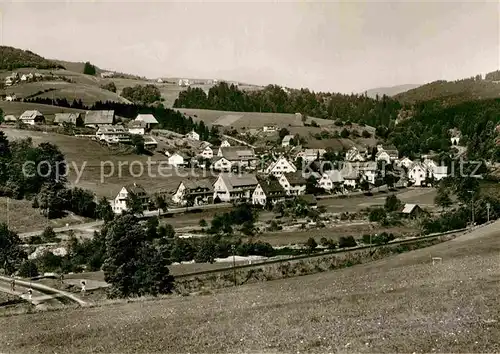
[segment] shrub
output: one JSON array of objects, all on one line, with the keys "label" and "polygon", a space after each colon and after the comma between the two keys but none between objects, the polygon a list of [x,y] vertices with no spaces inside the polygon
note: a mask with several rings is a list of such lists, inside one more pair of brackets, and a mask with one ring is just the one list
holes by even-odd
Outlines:
[{"label": "shrub", "polygon": [[355,240],[353,236],[349,236],[345,237],[343,236],[339,238],[339,243],[338,247],[341,248],[353,247],[357,246],[356,240]]},{"label": "shrub", "polygon": [[18,274],[19,276],[27,278],[31,278],[39,275],[38,269],[36,264],[34,261],[30,260],[25,260],[21,265],[19,269]]}]

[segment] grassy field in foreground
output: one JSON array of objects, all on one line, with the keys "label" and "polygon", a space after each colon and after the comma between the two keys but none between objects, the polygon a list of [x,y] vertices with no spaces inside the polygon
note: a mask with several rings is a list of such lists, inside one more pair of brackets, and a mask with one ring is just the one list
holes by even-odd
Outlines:
[{"label": "grassy field in foreground", "polygon": [[[496,352],[500,350],[498,291],[500,272],[498,264],[500,222],[472,233],[432,247],[341,270],[283,280],[260,283],[222,290],[214,294],[189,297],[173,297],[164,300],[118,304],[113,306],[38,313],[5,318],[0,318],[0,339],[3,351],[20,353],[51,352],[188,352],[192,353],[223,352],[231,353],[352,352]],[[441,264],[432,266],[430,255],[444,258]]]}]

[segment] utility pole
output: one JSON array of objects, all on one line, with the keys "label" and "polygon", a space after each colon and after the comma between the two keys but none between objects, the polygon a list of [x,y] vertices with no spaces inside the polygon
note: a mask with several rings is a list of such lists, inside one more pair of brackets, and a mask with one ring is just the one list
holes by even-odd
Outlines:
[{"label": "utility pole", "polygon": [[474,203],[473,205],[474,200],[474,196],[473,191],[470,190],[468,191],[471,195],[471,227],[475,226],[474,225]]},{"label": "utility pole", "polygon": [[236,277],[236,270],[235,265],[236,267],[235,260],[235,244],[231,245],[232,254],[233,258],[233,270],[234,286],[238,285],[237,284]]},{"label": "utility pole", "polygon": [[490,207],[491,207],[490,203],[488,203],[486,204],[487,212],[487,220],[489,223],[490,219]]}]

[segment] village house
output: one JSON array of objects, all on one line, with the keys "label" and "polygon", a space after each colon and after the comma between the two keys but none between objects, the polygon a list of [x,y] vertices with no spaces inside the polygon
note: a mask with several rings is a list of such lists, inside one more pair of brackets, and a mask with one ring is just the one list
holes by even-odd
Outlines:
[{"label": "village house", "polygon": [[236,174],[220,173],[214,185],[214,201],[219,200],[223,202],[242,201],[250,201],[253,192],[257,186],[258,182],[255,176],[250,174]]},{"label": "village house", "polygon": [[376,153],[375,160],[375,161],[380,162],[378,161],[383,161],[388,164],[392,163],[391,162],[391,158],[386,150],[380,150]]},{"label": "village house", "polygon": [[281,145],[282,147],[286,147],[290,146],[292,139],[293,141],[294,136],[292,135],[287,135],[283,137]]},{"label": "village house", "polygon": [[144,135],[146,131],[147,123],[141,120],[134,120],[128,123],[128,131],[130,134],[139,135]]},{"label": "village house", "polygon": [[232,167],[232,163],[228,160],[226,158],[222,157],[215,156],[212,160],[211,168],[216,171],[226,172],[230,172]]},{"label": "village house", "polygon": [[227,141],[229,140],[225,139],[223,140],[222,141],[220,147],[229,147],[232,145]]},{"label": "village house", "polygon": [[345,157],[345,161],[352,162],[361,162],[365,161],[365,158],[357,148],[353,146],[347,151]]},{"label": "village house", "polygon": [[257,205],[264,206],[268,204],[274,204],[285,199],[286,194],[285,191],[281,185],[277,180],[270,180],[266,181],[264,180],[260,180],[254,191],[252,195],[252,204]]},{"label": "village house", "polygon": [[214,153],[213,149],[209,146],[207,146],[200,152],[199,156],[205,159],[211,159],[214,157]]},{"label": "village house", "polygon": [[433,172],[433,176],[432,176],[435,180],[439,181],[448,176],[448,168],[447,166],[443,166],[439,165],[441,166],[436,166],[436,167]]},{"label": "village house", "polygon": [[13,115],[8,115],[4,116],[4,122],[7,124],[15,123],[17,122],[17,118]]},{"label": "village house", "polygon": [[425,213],[421,207],[419,205],[415,204],[410,204],[406,203],[403,207],[401,211],[402,216],[413,219],[418,217],[424,213]]},{"label": "village house", "polygon": [[234,166],[249,168],[255,168],[258,160],[255,154],[254,149],[246,146],[232,146],[230,147],[220,147],[217,156],[226,158]]},{"label": "village house", "polygon": [[413,164],[410,168],[408,174],[408,179],[416,186],[422,186],[424,183],[427,177],[427,168],[419,161],[417,161],[413,163]]},{"label": "village house", "polygon": [[138,114],[134,121],[138,122],[142,122],[146,124],[145,125],[146,130],[148,130],[159,123],[155,117],[151,114]]},{"label": "village house", "polygon": [[62,126],[64,122],[65,123],[76,125],[77,125],[77,123],[81,118],[81,114],[79,113],[55,113],[54,123],[59,125]]},{"label": "village house", "polygon": [[44,115],[40,112],[36,110],[28,110],[23,113],[19,118],[19,120],[26,124],[30,125],[41,124],[45,123],[45,119]]},{"label": "village house", "polygon": [[268,175],[280,176],[285,173],[292,173],[297,171],[297,169],[294,165],[294,164],[288,161],[285,157],[281,156],[277,160],[273,162],[266,168],[265,173]]},{"label": "village house", "polygon": [[279,177],[278,181],[281,185],[285,191],[287,195],[293,195],[291,196],[300,195],[304,195],[306,191],[306,181],[301,172],[296,172],[292,173],[285,173]]},{"label": "village house", "polygon": [[396,165],[402,167],[406,168],[407,170],[412,166],[413,162],[412,160],[407,157],[405,157],[397,161]]},{"label": "village house", "polygon": [[360,178],[360,174],[358,169],[355,164],[349,162],[345,162],[347,163],[344,163],[340,171],[342,177],[344,181],[344,186],[349,189],[354,189],[357,185]]},{"label": "village house", "polygon": [[147,209],[149,201],[149,198],[144,188],[136,183],[132,183],[123,187],[122,188],[111,204],[113,210],[115,214],[120,214],[124,211],[128,211],[127,199],[131,193],[136,199],[137,197],[142,203],[144,209]]},{"label": "village house", "polygon": [[297,156],[302,158],[304,162],[311,162],[316,160],[317,159],[321,159],[324,154],[326,153],[326,149],[305,149],[305,150],[298,153]]},{"label": "village house", "polygon": [[[378,145],[377,146],[377,154],[383,151],[385,151],[389,157],[389,162],[387,163],[391,163],[396,160],[397,160],[399,156],[399,152],[395,146],[391,145],[387,145],[385,146],[380,144]],[[384,155],[383,155],[384,157],[386,156]]]},{"label": "village house", "polygon": [[213,199],[213,194],[214,192],[212,182],[208,179],[186,179],[181,182],[177,188],[175,193],[172,197],[172,201],[177,204],[184,205],[194,205],[192,206],[207,204],[212,203]]},{"label": "village house", "polygon": [[344,180],[340,171],[338,170],[332,170],[324,172],[321,178],[318,183],[318,186],[323,189],[327,191],[331,191],[335,189],[339,190],[343,190],[343,188]]},{"label": "village house", "polygon": [[168,164],[176,167],[183,166],[187,163],[188,157],[182,153],[180,152],[174,152],[168,159]]},{"label": "village house", "polygon": [[362,178],[371,184],[375,184],[375,180],[377,175],[378,166],[377,168],[377,162],[373,161],[369,161],[365,162],[357,163],[354,167],[358,169],[360,176],[360,178]]},{"label": "village house", "polygon": [[459,145],[461,137],[461,131],[456,128],[452,128],[454,129],[450,129],[449,132],[450,138],[452,145]]},{"label": "village house", "polygon": [[5,97],[5,101],[9,101],[10,102],[15,101],[17,97],[16,96],[15,94],[10,94],[12,95],[8,95]]},{"label": "village house", "polygon": [[117,125],[115,126],[100,126],[96,132],[96,137],[100,140],[110,144],[125,143],[130,142],[131,138],[129,132],[121,125]]},{"label": "village house", "polygon": [[189,139],[199,141],[200,139],[200,135],[196,132],[193,130],[188,133],[187,133],[185,137]]},{"label": "village house", "polygon": [[270,125],[268,126],[263,126],[263,132],[276,132],[277,130],[277,126],[275,125]]},{"label": "village house", "polygon": [[99,111],[87,111],[85,116],[84,125],[87,127],[99,128],[97,127],[105,125],[107,126],[115,124],[115,117],[114,110],[101,110]]}]

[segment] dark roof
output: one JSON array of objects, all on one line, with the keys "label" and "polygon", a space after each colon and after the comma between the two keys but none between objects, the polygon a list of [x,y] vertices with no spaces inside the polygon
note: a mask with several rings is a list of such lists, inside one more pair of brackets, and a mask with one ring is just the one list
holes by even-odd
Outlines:
[{"label": "dark roof", "polygon": [[114,111],[112,110],[106,110],[102,111],[87,111],[85,116],[85,120],[84,124],[86,125],[97,124],[110,124],[110,125],[114,123]]},{"label": "dark roof", "polygon": [[294,173],[285,173],[284,175],[290,185],[302,185],[306,184],[306,180],[303,175],[301,171],[298,171]]},{"label": "dark roof", "polygon": [[274,179],[271,179],[267,180],[259,180],[259,184],[266,195],[268,195],[285,194],[285,191],[278,181],[278,180]]},{"label": "dark roof", "polygon": [[133,184],[129,184],[125,186],[126,190],[130,193],[132,193],[138,196],[147,194],[145,190],[141,185],[134,183]]},{"label": "dark roof", "polygon": [[198,189],[205,190],[213,191],[213,184],[211,180],[207,179],[187,179],[182,181],[186,189],[193,191]]},{"label": "dark roof", "polygon": [[256,159],[254,150],[252,148],[244,146],[232,146],[228,147],[222,147],[220,148],[223,156],[229,160],[251,160]]}]

